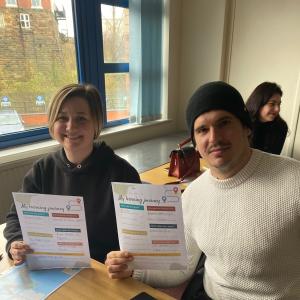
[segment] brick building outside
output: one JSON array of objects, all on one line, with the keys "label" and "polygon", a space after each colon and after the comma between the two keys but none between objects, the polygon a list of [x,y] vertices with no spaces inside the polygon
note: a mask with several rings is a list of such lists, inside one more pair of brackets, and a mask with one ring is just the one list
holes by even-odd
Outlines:
[{"label": "brick building outside", "polygon": [[74,40],[58,31],[58,22],[65,18],[65,12],[57,10],[52,0],[42,0],[38,1],[30,0],[0,0],[0,97],[1,105],[0,109],[13,109],[17,111],[27,126],[27,128],[46,124],[45,113],[50,98],[54,91],[66,83],[77,81]]}]

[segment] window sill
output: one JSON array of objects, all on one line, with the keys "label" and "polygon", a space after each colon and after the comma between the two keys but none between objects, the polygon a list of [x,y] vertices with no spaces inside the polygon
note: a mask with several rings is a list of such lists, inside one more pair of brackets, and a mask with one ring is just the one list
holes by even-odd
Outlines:
[{"label": "window sill", "polygon": [[[141,130],[143,130],[142,138],[138,139],[133,143],[137,143],[152,137],[150,133],[156,126],[161,134],[157,134],[157,137],[174,131],[174,125],[172,120],[161,120],[157,121],[154,121],[142,124],[129,124],[107,128],[103,129],[100,136],[100,139],[106,140],[106,139],[110,140],[108,144],[114,148],[114,144],[118,147],[128,146],[128,138],[120,139],[119,135],[124,135],[128,134],[133,137]],[[18,161],[32,159],[32,158],[42,156],[48,153],[56,150],[59,145],[55,140],[49,140],[45,141],[39,142],[26,145],[14,147],[6,149],[0,151],[0,164],[7,164]],[[164,130],[160,129],[165,126]],[[115,144],[113,140],[116,140]]]}]

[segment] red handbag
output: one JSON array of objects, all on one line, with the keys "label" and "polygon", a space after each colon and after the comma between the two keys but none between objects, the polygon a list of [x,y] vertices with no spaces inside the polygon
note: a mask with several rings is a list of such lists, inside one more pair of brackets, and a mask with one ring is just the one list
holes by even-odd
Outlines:
[{"label": "red handbag", "polygon": [[189,176],[194,176],[200,174],[200,156],[193,146],[189,146],[183,147],[187,143],[191,142],[191,137],[182,142],[178,145],[178,149],[174,150],[170,153],[170,165],[168,175],[171,176],[176,177],[182,180]]}]

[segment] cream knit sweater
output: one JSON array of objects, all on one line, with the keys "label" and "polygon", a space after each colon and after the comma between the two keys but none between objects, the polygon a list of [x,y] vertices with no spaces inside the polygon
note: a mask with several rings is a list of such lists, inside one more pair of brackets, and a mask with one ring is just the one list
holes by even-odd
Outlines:
[{"label": "cream knit sweater", "polygon": [[295,160],[265,153],[254,149],[251,158],[245,167],[232,178],[224,180],[216,180],[208,170],[191,184],[183,194],[183,210],[187,247],[189,262],[187,271],[134,271],[134,277],[156,287],[168,287],[177,285],[188,279],[192,274],[202,250],[207,256],[205,267],[204,283],[206,292],[211,298],[219,300],[228,299],[246,300],[256,299],[286,299],[295,300],[300,299],[300,162]]}]

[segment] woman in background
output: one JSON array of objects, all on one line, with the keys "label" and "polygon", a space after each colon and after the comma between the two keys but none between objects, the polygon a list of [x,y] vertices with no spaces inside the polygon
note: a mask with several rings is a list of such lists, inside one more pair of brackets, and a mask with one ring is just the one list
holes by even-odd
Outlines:
[{"label": "woman in background", "polygon": [[256,87],[246,102],[246,106],[253,120],[253,126],[252,139],[251,143],[252,147],[263,151],[275,154],[280,154],[282,150],[288,130],[287,124],[279,115],[281,103],[282,91],[278,84],[269,82],[264,82]]},{"label": "woman in background", "polygon": [[[139,174],[129,163],[115,154],[112,149],[103,142],[97,142],[103,123],[103,111],[99,92],[94,86],[87,84],[71,84],[61,88],[53,98],[48,111],[49,130],[50,134],[62,147],[58,150],[37,161],[25,176],[22,187],[22,192],[60,195],[83,196],[84,202],[88,238],[91,257],[102,262],[108,252],[119,248],[111,181],[140,183]],[[7,221],[4,235],[7,240],[6,250],[16,266],[23,263],[27,254],[32,252],[28,244],[24,244],[19,221],[14,204],[7,216]]]}]

